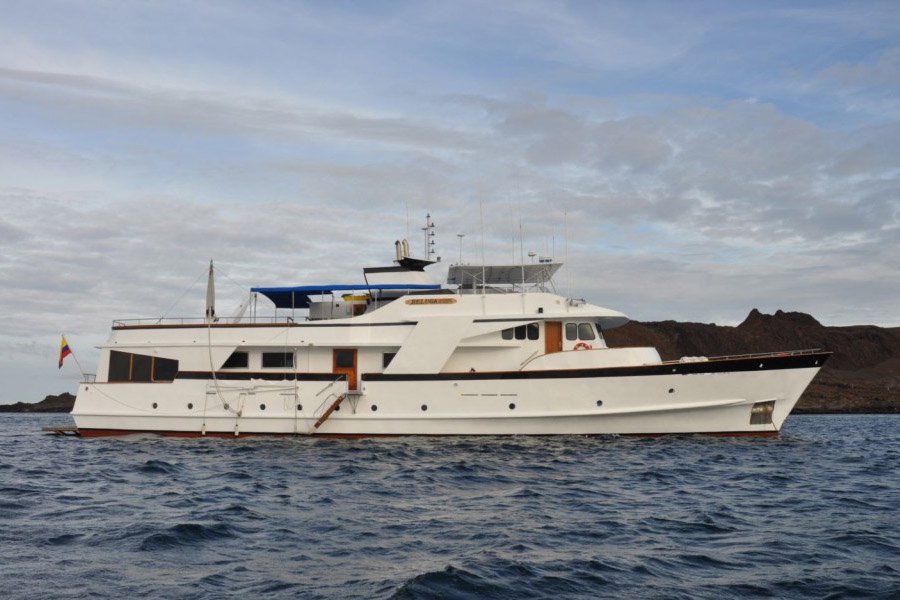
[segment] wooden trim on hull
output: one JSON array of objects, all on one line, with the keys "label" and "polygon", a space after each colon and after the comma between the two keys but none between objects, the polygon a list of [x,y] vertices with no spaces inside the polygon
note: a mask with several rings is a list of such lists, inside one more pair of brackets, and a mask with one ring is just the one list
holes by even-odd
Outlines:
[{"label": "wooden trim on hull", "polygon": [[[196,431],[171,431],[104,429],[79,428],[76,433],[81,437],[113,437],[143,434],[152,434],[164,437],[192,438],[201,437],[230,438],[259,437],[320,437],[332,439],[354,439],[416,437],[507,437],[514,434],[345,434],[309,433],[264,433],[242,432],[237,436],[232,432],[208,432],[204,435]],[[700,436],[727,437],[777,437],[780,432],[773,430],[751,431],[677,433],[636,433],[614,434],[529,434],[529,437],[557,437],[561,436],[590,437],[610,436],[637,437]]]}]

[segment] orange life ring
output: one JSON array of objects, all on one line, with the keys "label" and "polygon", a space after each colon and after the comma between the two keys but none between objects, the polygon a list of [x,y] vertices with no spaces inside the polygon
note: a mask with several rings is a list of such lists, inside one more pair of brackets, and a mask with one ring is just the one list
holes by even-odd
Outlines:
[{"label": "orange life ring", "polygon": [[588,350],[593,349],[591,345],[585,342],[580,342],[576,344],[575,343],[574,350]]}]

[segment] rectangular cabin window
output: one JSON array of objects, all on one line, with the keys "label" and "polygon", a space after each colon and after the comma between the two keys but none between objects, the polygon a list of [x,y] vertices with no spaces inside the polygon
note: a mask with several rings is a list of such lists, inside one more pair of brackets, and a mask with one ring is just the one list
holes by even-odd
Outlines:
[{"label": "rectangular cabin window", "polygon": [[539,325],[536,323],[532,323],[527,325],[527,340],[539,340]]},{"label": "rectangular cabin window", "polygon": [[389,365],[394,357],[396,356],[396,352],[387,352],[383,354],[383,369],[386,369]]},{"label": "rectangular cabin window", "polygon": [[111,351],[110,354],[108,381],[113,382],[126,382],[130,380],[131,358],[131,354],[118,351]]},{"label": "rectangular cabin window", "polygon": [[166,382],[170,382],[174,380],[178,371],[178,360],[155,357],[153,359],[153,381]]},{"label": "rectangular cabin window", "polygon": [[355,364],[355,350],[334,350],[334,366],[338,368],[354,368]]},{"label": "rectangular cabin window", "polygon": [[578,340],[595,340],[595,331],[592,323],[578,323]]},{"label": "rectangular cabin window", "polygon": [[136,382],[147,382],[151,381],[152,365],[152,357],[150,356],[138,354],[132,354],[131,381]]},{"label": "rectangular cabin window", "polygon": [[566,323],[565,327],[566,339],[568,341],[573,341],[578,339],[578,325],[575,323]]},{"label": "rectangular cabin window", "polygon": [[507,340],[512,340],[514,337],[514,330],[513,328],[509,328],[508,329],[504,329],[501,333],[502,339]]},{"label": "rectangular cabin window", "polygon": [[526,339],[526,325],[521,325],[514,328],[515,335],[515,339],[522,340]]},{"label": "rectangular cabin window", "polygon": [[294,366],[293,353],[287,353],[280,352],[276,353],[263,353],[262,358],[262,366],[265,368],[277,368],[292,367]]},{"label": "rectangular cabin window", "polygon": [[178,371],[178,360],[168,359],[138,354],[116,351],[110,351],[110,357],[108,381],[113,382],[170,382],[174,380]]},{"label": "rectangular cabin window", "polygon": [[247,368],[249,364],[249,356],[248,352],[234,351],[220,368],[226,369],[237,368]]}]

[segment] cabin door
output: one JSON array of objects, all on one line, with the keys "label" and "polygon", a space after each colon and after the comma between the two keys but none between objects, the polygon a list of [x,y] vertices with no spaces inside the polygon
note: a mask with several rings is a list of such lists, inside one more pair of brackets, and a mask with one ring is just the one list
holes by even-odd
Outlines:
[{"label": "cabin door", "polygon": [[337,375],[346,375],[348,383],[348,390],[354,391],[357,390],[357,349],[333,349],[333,373]]},{"label": "cabin door", "polygon": [[545,354],[548,354],[562,351],[562,322],[556,322],[548,321],[544,323],[545,329]]}]

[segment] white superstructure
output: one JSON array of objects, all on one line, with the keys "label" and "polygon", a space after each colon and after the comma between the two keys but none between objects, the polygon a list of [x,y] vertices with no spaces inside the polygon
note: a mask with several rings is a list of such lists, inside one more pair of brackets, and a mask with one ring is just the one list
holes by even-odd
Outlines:
[{"label": "white superstructure", "polygon": [[205,319],[116,322],[102,351],[96,377],[80,385],[73,415],[81,435],[119,434],[139,431],[183,435],[304,434],[357,436],[423,434],[645,434],[682,433],[771,434],[777,432],[802,393],[828,357],[828,352],[806,351],[662,362],[655,348],[608,348],[602,333],[629,321],[625,314],[554,293],[551,278],[560,263],[450,267],[447,289],[431,281],[423,269],[432,262],[408,258],[408,244],[398,242],[396,266],[364,269],[365,284],[253,288],[276,304],[276,317],[243,316],[217,319],[210,294]]}]

